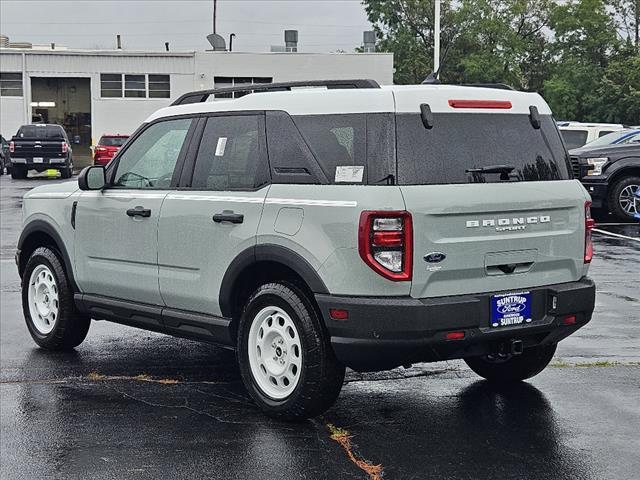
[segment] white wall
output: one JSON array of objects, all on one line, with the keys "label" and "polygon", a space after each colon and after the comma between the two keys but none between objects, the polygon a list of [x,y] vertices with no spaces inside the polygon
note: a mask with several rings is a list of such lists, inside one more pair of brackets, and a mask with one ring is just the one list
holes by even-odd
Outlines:
[{"label": "white wall", "polygon": [[273,77],[273,82],[281,82],[301,80],[349,79],[372,79],[381,84],[393,84],[393,55],[388,53],[356,54],[260,53],[220,52],[195,52],[195,89],[213,88],[215,76],[246,77]]},{"label": "white wall", "polygon": [[[366,78],[375,80],[382,84],[391,84],[393,80],[393,54],[366,54],[248,53],[235,52],[154,53],[119,51],[70,51],[28,52],[3,49],[0,53],[0,66],[3,71],[21,71],[23,52],[25,58],[27,77],[25,93],[27,103],[31,101],[30,77],[91,77],[92,135],[94,144],[103,133],[133,133],[148,116],[158,109],[166,106],[182,94],[193,90],[214,88],[214,76],[245,77],[272,77],[274,82],[303,80],[344,79]],[[100,73],[170,74],[172,99],[100,98]],[[22,124],[30,122],[31,118],[25,118],[23,97],[1,97],[0,102],[0,130],[5,137],[11,137]]]},{"label": "white wall", "polygon": [[92,80],[92,126],[93,144],[95,144],[103,134],[131,134],[154,112],[169,105],[178,97],[184,93],[193,90],[193,75],[178,74],[170,75],[171,98],[167,99],[121,98],[100,98],[100,83],[99,74],[95,74]]},{"label": "white wall", "polygon": [[0,132],[5,139],[9,139],[14,135],[15,135],[19,127],[25,123],[24,118],[24,97],[0,97]]}]

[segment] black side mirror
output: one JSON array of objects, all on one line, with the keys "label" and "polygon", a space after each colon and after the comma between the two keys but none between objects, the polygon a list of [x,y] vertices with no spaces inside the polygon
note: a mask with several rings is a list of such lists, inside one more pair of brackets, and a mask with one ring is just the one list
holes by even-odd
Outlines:
[{"label": "black side mirror", "polygon": [[78,185],[81,190],[100,190],[104,188],[106,184],[106,175],[105,168],[99,165],[95,165],[84,168],[78,176]]}]

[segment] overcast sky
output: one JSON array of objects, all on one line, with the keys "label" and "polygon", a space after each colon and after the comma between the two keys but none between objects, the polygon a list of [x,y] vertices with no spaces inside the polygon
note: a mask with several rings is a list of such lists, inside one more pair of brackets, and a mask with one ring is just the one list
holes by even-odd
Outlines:
[{"label": "overcast sky", "polygon": [[[213,0],[82,0],[70,1],[0,0],[0,33],[10,36],[10,41],[26,41],[34,43],[54,43],[77,48],[115,48],[115,35],[122,34],[124,49],[164,50],[164,41],[169,41],[172,50],[203,50],[210,47],[205,38],[212,30]],[[316,52],[351,51],[362,44],[362,32],[370,27],[360,0],[278,0],[218,0],[217,17],[217,30],[227,41],[230,33],[236,33],[233,51],[268,52],[271,45],[283,45],[284,29],[299,29],[299,51]]]}]

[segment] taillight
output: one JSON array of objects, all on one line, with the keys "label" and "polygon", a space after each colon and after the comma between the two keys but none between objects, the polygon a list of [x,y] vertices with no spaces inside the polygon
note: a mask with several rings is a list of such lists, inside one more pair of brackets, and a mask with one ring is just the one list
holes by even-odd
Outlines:
[{"label": "taillight", "polygon": [[98,146],[97,148],[96,146],[96,151],[101,152],[106,152],[107,150],[107,148]]},{"label": "taillight", "polygon": [[360,217],[358,241],[360,255],[367,265],[379,274],[388,279],[395,281],[407,281],[412,279],[412,261],[413,253],[412,244],[413,236],[411,215],[405,211],[363,211]]},{"label": "taillight", "polygon": [[62,142],[62,153],[67,153],[68,151],[68,144],[66,142]]},{"label": "taillight", "polygon": [[15,145],[13,141],[10,141],[9,146],[9,151],[10,153],[14,153],[15,149]]},{"label": "taillight", "polygon": [[584,264],[590,263],[593,257],[592,231],[595,226],[595,222],[591,216],[591,212],[590,207],[592,202],[586,200],[585,205],[585,237],[584,260]]}]

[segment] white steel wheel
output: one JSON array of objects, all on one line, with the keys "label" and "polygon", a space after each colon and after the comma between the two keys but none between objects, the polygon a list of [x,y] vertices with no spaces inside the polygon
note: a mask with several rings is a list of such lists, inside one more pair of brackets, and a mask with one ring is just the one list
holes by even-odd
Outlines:
[{"label": "white steel wheel", "polygon": [[254,318],[248,335],[248,357],[252,376],[257,385],[264,394],[275,400],[281,400],[286,398],[294,391],[300,380],[303,358],[301,340],[295,324],[289,315],[282,308],[275,306],[268,306],[259,311]]},{"label": "white steel wheel", "polygon": [[28,293],[28,304],[30,316],[34,326],[39,333],[43,335],[48,335],[53,329],[59,316],[59,301],[58,286],[54,275],[49,268],[49,267],[43,264],[39,264],[32,272],[29,280]]}]

